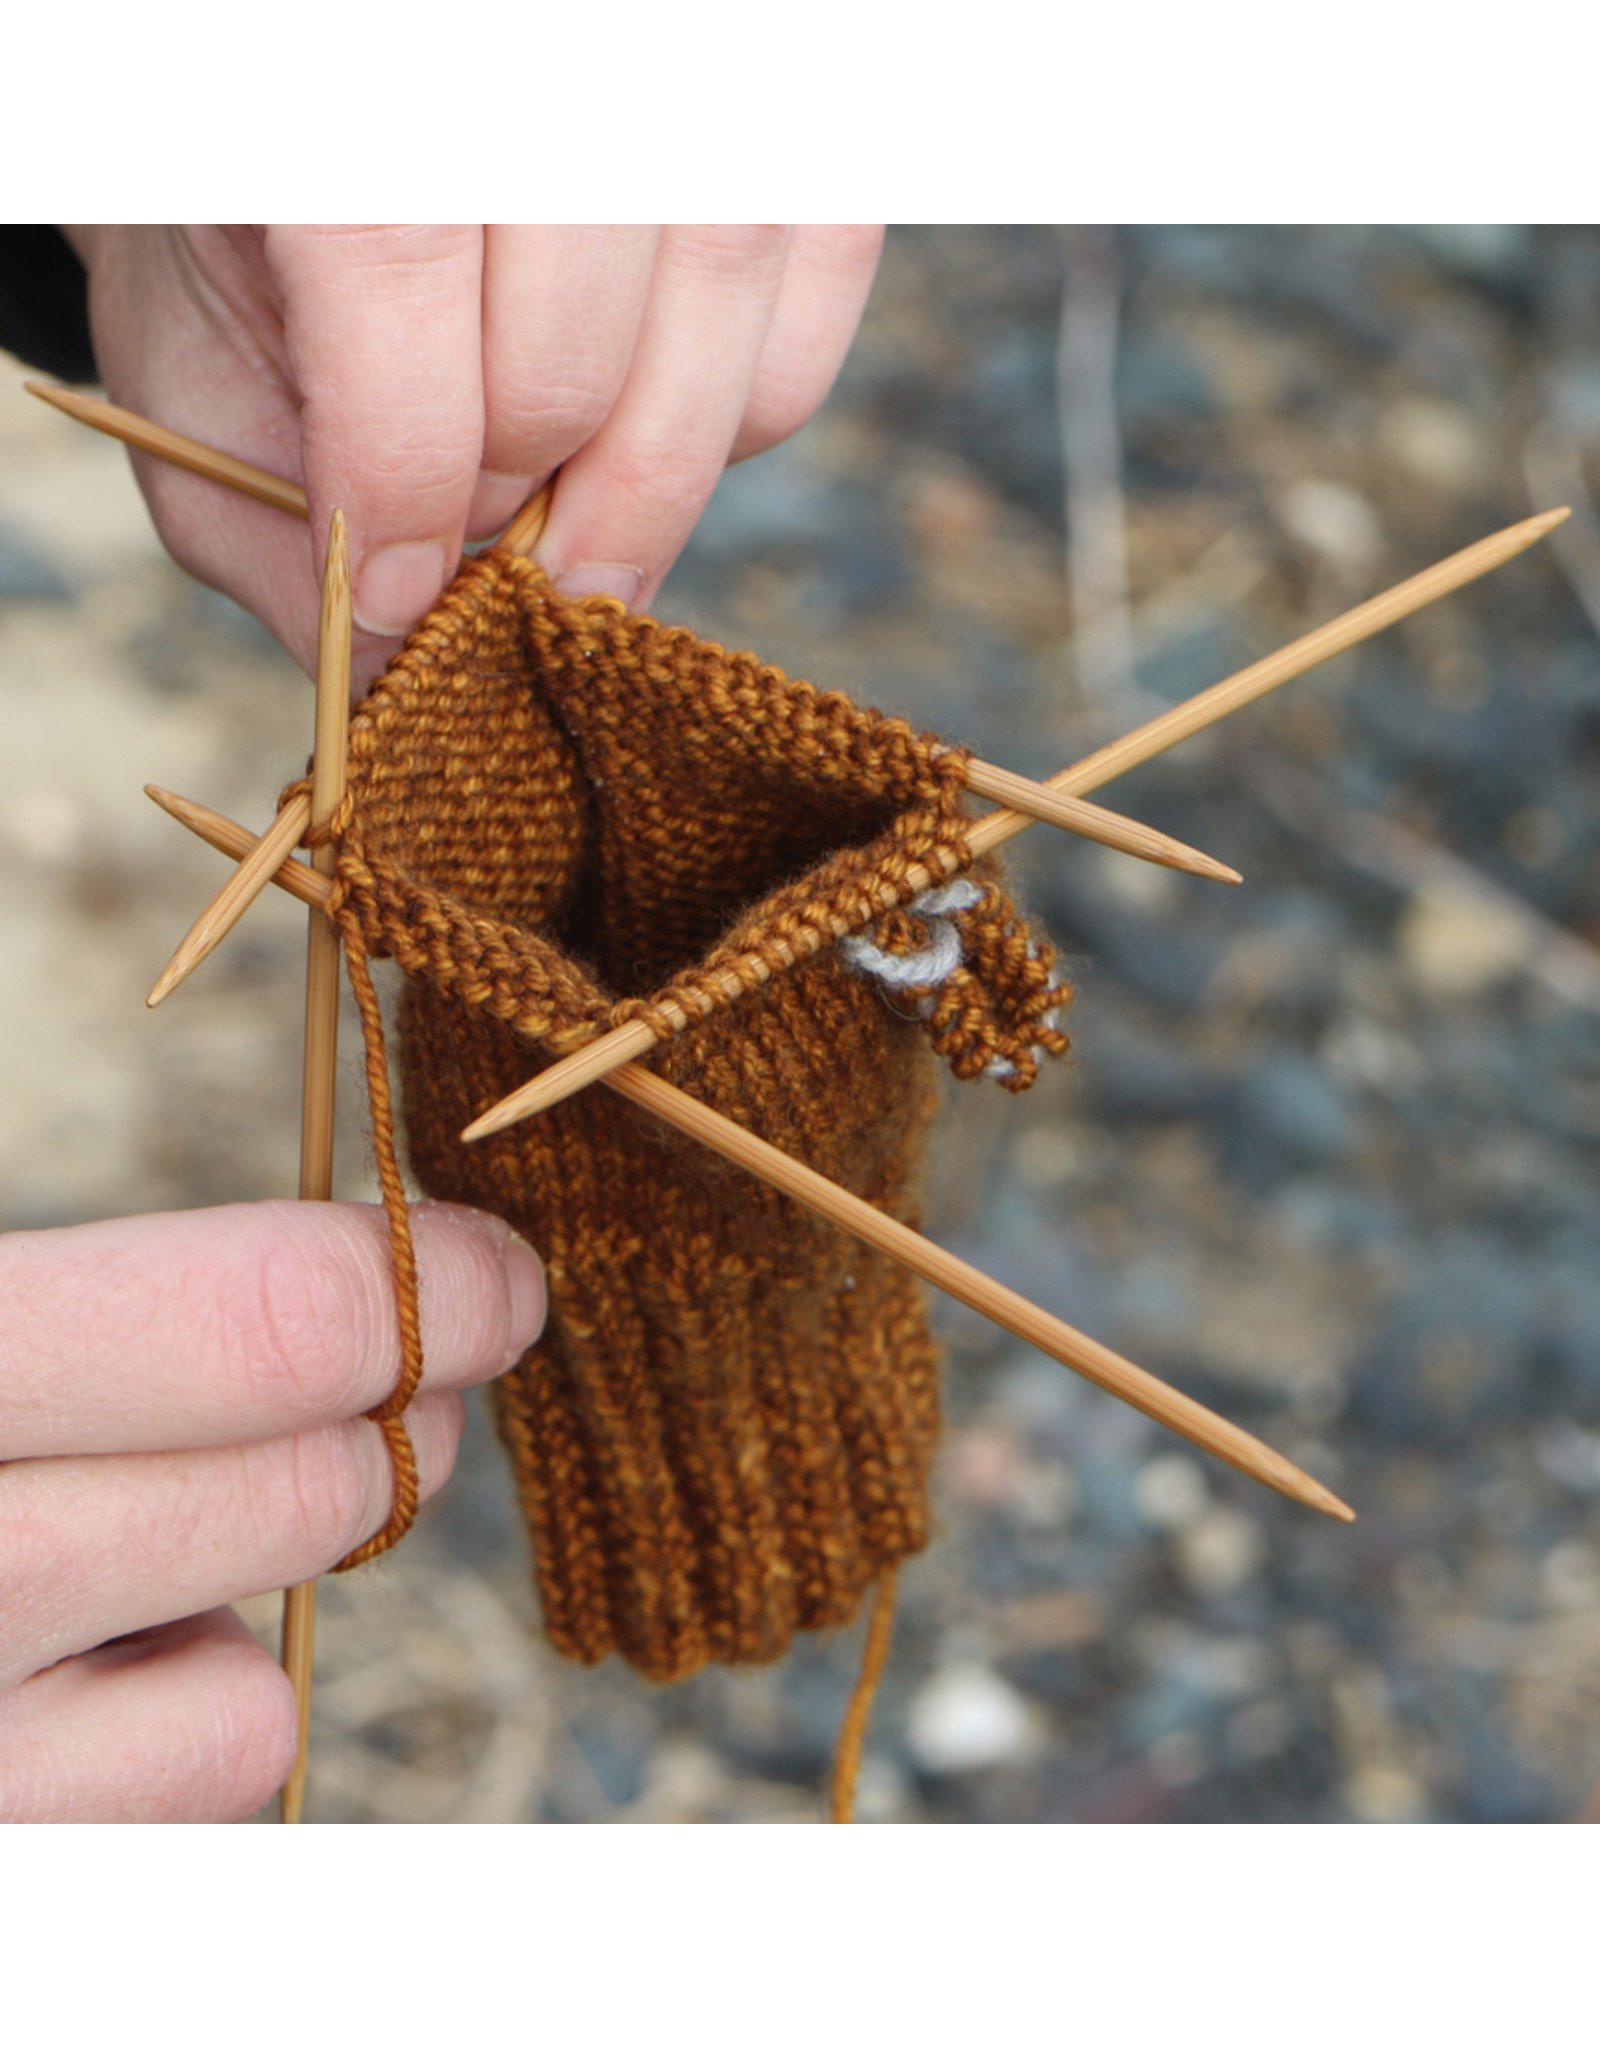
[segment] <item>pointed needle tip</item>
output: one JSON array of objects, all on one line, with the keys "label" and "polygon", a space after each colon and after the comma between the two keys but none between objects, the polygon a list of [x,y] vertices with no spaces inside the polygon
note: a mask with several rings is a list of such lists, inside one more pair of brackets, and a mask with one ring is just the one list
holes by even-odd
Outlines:
[{"label": "pointed needle tip", "polygon": [[1562,524],[1571,516],[1571,506],[1562,506],[1548,511],[1536,517],[1532,524],[1536,526],[1541,536]]},{"label": "pointed needle tip", "polygon": [[26,379],[23,386],[29,394],[45,402],[82,423],[92,418],[96,403],[85,394],[80,394],[62,386],[43,383],[35,379]]}]

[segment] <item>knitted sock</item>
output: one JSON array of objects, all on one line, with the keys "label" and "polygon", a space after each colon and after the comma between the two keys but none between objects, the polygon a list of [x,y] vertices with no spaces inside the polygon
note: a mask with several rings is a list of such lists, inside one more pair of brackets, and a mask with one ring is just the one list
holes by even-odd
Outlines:
[{"label": "knitted sock", "polygon": [[[603,598],[564,601],[527,562],[493,554],[469,564],[353,718],[350,747],[351,820],[341,842],[335,909],[363,945],[406,969],[401,1060],[412,1171],[427,1193],[496,1209],[541,1248],[552,1305],[547,1334],[495,1388],[499,1418],[532,1534],[546,1627],[559,1649],[588,1662],[617,1650],[655,1679],[781,1655],[796,1630],[848,1622],[873,1580],[928,1541],[927,1479],[939,1422],[935,1356],[915,1278],[599,1085],[477,1146],[460,1145],[460,1128],[549,1062],[625,1019],[644,1016],[658,1033],[655,1071],[891,1214],[915,1224],[924,1134],[936,1100],[934,1047],[959,1071],[1026,1087],[1042,1054],[1064,1051],[1051,953],[1022,926],[992,870],[921,893],[915,870],[956,877],[965,866],[961,751]],[[661,1012],[668,1000],[695,1020],[679,1032]]]}]

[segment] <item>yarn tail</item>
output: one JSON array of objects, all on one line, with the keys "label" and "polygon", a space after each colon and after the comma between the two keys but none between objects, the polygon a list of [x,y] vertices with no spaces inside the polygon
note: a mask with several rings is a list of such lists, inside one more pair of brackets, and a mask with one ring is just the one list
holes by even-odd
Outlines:
[{"label": "yarn tail", "polygon": [[859,1674],[840,1730],[830,1797],[830,1823],[847,1824],[854,1822],[855,1796],[866,1732],[874,1700],[888,1660],[896,1614],[899,1571],[891,1567],[877,1583]]},{"label": "yarn tail", "polygon": [[376,1557],[397,1543],[411,1526],[418,1506],[419,1486],[415,1455],[404,1420],[404,1412],[416,1392],[423,1370],[418,1281],[407,1203],[396,1153],[395,1125],[380,1006],[355,920],[340,918],[347,970],[362,1024],[367,1086],[375,1156],[391,1248],[402,1359],[401,1377],[388,1397],[368,1414],[382,1432],[393,1470],[394,1492],[387,1525],[334,1568],[341,1572]]}]

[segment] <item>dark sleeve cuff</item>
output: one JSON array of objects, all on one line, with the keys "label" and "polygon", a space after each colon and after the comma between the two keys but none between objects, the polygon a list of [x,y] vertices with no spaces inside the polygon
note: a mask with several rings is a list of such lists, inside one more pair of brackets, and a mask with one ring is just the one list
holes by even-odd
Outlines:
[{"label": "dark sleeve cuff", "polygon": [[75,251],[54,225],[0,225],[0,346],[25,362],[71,384],[98,381],[88,319],[86,273]]}]

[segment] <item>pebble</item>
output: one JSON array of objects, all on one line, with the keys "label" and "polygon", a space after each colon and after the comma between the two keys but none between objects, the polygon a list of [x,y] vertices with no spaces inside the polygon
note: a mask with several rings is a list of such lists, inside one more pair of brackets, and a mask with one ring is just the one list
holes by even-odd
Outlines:
[{"label": "pebble", "polygon": [[1353,573],[1366,569],[1378,556],[1385,537],[1370,503],[1346,485],[1324,478],[1305,478],[1288,484],[1279,494],[1276,508],[1287,527],[1299,539]]},{"label": "pebble", "polygon": [[1204,1473],[1194,1458],[1173,1454],[1151,1459],[1139,1472],[1135,1491],[1140,1511],[1152,1527],[1168,1531],[1185,1529],[1200,1517],[1209,1499],[1209,1487]]},{"label": "pebble", "polygon": [[1038,1747],[1039,1734],[1035,1714],[1021,1694],[990,1669],[975,1662],[949,1665],[924,1683],[912,1699],[906,1721],[906,1739],[911,1752],[923,1769],[937,1776],[978,1771],[1021,1760]]},{"label": "pebble", "polygon": [[1266,1555],[1266,1541],[1259,1521],[1225,1504],[1215,1503],[1181,1529],[1177,1544],[1177,1563],[1186,1582],[1201,1598],[1214,1598],[1230,1594],[1248,1582],[1259,1569]]},{"label": "pebble", "polygon": [[1415,1822],[1426,1817],[1422,1789],[1411,1774],[1393,1765],[1375,1762],[1359,1766],[1343,1783],[1344,1798],[1353,1818],[1359,1821],[1393,1823]]},{"label": "pebble", "polygon": [[1397,937],[1398,949],[1422,988],[1434,998],[1451,999],[1478,994],[1515,975],[1528,957],[1531,933],[1526,922],[1492,900],[1445,890],[1414,897],[1404,914]]}]

